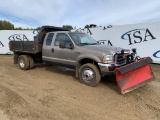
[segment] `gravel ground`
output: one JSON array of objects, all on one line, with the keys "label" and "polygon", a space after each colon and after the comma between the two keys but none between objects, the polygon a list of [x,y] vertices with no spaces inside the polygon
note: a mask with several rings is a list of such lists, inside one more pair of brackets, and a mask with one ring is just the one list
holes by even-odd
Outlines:
[{"label": "gravel ground", "polygon": [[156,80],[148,84],[126,94],[122,95],[118,92],[118,88],[115,82],[111,80],[105,80],[108,78],[104,78],[96,87],[89,87],[85,85],[81,84],[77,78],[75,78],[75,74],[74,70],[64,69],[66,68],[41,65],[38,66],[34,69],[23,71],[19,69],[18,65],[13,64],[13,55],[0,55],[0,120],[160,120],[160,65],[155,64],[151,64]]}]

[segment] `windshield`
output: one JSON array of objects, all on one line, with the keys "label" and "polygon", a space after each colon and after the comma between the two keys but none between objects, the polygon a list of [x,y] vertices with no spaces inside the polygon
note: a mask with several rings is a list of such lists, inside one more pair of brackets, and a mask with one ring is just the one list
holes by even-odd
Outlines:
[{"label": "windshield", "polygon": [[76,44],[76,45],[80,46],[87,45],[96,45],[97,43],[93,38],[88,35],[84,33],[69,33],[70,37],[73,39]]}]

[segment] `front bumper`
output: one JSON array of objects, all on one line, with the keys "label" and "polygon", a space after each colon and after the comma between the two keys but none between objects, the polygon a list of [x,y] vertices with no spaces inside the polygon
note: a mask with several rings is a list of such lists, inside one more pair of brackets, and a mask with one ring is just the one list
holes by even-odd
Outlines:
[{"label": "front bumper", "polygon": [[100,67],[101,74],[106,75],[111,74],[115,74],[116,72],[116,68],[120,65],[112,64],[108,64],[98,63],[99,69]]}]

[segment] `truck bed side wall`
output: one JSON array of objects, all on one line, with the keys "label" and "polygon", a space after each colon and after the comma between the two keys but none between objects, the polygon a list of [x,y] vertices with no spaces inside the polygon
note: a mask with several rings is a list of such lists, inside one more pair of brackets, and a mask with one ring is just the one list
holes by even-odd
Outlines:
[{"label": "truck bed side wall", "polygon": [[34,41],[10,41],[9,43],[10,51],[17,51],[30,52],[34,53]]}]

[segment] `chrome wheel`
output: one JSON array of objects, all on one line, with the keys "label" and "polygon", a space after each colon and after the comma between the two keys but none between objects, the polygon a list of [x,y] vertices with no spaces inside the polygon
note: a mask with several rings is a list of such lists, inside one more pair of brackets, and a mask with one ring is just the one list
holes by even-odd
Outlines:
[{"label": "chrome wheel", "polygon": [[21,59],[19,63],[20,67],[23,68],[25,67],[24,61]]},{"label": "chrome wheel", "polygon": [[90,69],[85,69],[82,74],[82,78],[87,81],[92,81],[94,77],[94,72]]},{"label": "chrome wheel", "polygon": [[20,55],[18,59],[18,62],[19,66],[22,70],[26,70],[29,69],[29,60],[27,55]]},{"label": "chrome wheel", "polygon": [[89,63],[87,63],[85,64],[80,67],[79,74],[79,78],[81,82],[89,86],[95,86],[100,82],[101,78],[101,76],[99,70],[96,65]]}]

